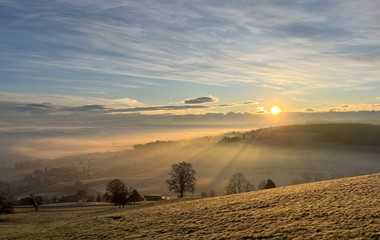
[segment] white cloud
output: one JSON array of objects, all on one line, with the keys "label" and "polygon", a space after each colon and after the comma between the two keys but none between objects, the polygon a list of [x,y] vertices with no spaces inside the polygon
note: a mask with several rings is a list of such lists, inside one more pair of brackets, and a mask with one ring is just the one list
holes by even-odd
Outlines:
[{"label": "white cloud", "polygon": [[183,103],[188,104],[199,104],[208,103],[219,102],[219,99],[218,98],[213,96],[208,96],[210,97],[203,97],[193,98],[189,98],[184,100]]},{"label": "white cloud", "polygon": [[87,97],[76,96],[58,95],[52,95],[54,94],[46,95],[36,95],[34,94],[20,93],[0,92],[0,102],[23,103],[27,104],[34,103],[46,103],[60,106],[71,107],[76,107],[88,105],[101,105],[110,108],[118,108],[135,107],[144,106],[144,104],[137,101],[137,100],[129,98],[114,99],[110,99]]}]

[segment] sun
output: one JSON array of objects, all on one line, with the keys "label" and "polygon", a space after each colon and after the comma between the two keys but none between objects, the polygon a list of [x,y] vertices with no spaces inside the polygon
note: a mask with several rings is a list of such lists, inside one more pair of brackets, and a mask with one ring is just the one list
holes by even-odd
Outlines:
[{"label": "sun", "polygon": [[272,113],[270,114],[277,115],[281,113],[281,108],[279,106],[275,105],[273,107],[272,105],[270,112]]}]

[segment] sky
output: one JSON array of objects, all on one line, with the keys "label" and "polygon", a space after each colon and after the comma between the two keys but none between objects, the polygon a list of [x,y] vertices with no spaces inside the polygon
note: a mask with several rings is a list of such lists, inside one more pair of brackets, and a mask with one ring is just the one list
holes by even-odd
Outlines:
[{"label": "sky", "polygon": [[272,105],[279,105],[284,111],[298,112],[380,110],[380,1],[366,0],[319,0],[265,0],[259,1],[238,0],[234,1],[224,0],[189,1],[179,0],[141,0],[137,1],[119,0],[54,0],[48,1],[32,0],[0,0],[0,110],[8,115],[33,114],[64,115],[91,111],[100,114],[198,114],[235,112],[266,113]]},{"label": "sky", "polygon": [[[19,159],[14,153],[36,157],[52,157],[85,152],[102,151],[158,139],[176,139],[200,136],[234,130],[243,130],[287,124],[318,121],[348,121],[378,123],[380,111],[380,1],[366,0],[256,0],[188,0],[91,0],[0,0],[0,149],[3,155],[0,159]],[[275,117],[268,113],[273,105],[279,105],[283,112]]]}]

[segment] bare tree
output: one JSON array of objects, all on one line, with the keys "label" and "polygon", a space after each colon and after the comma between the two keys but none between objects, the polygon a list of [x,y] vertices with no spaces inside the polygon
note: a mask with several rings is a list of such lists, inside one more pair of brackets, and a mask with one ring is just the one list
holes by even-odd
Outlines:
[{"label": "bare tree", "polygon": [[121,205],[123,207],[125,206],[127,202],[127,198],[128,192],[126,185],[120,180],[119,179],[115,179],[109,182],[108,182],[106,190],[110,194],[111,198],[111,202],[119,206],[120,209]]},{"label": "bare tree", "polygon": [[170,178],[166,181],[171,192],[178,193],[180,198],[183,198],[184,193],[187,192],[194,192],[195,188],[196,179],[195,176],[196,172],[193,168],[191,163],[184,162],[180,162],[177,164],[173,164],[172,167],[171,171],[169,173]]},{"label": "bare tree", "polygon": [[247,180],[243,174],[239,172],[233,175],[227,184],[225,188],[226,192],[226,194],[234,194],[239,193],[252,191],[255,189],[253,185]]},{"label": "bare tree", "polygon": [[38,207],[43,203],[43,199],[42,196],[35,196],[34,194],[30,194],[30,197],[29,197],[31,205],[33,205],[33,206],[35,209],[35,211],[38,211]]}]

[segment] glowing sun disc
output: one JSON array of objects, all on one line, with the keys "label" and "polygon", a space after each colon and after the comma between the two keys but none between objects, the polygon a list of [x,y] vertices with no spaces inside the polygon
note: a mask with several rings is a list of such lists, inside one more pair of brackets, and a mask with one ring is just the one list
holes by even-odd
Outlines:
[{"label": "glowing sun disc", "polygon": [[273,105],[270,111],[273,115],[277,115],[281,113],[281,108],[280,107],[275,105],[274,107]]}]

